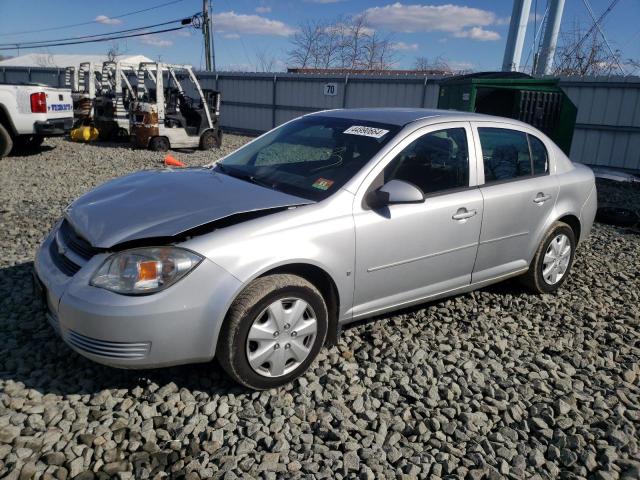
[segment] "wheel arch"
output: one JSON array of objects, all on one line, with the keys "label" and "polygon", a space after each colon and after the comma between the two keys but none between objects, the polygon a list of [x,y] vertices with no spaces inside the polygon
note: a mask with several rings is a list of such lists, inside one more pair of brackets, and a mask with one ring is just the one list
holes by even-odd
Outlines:
[{"label": "wheel arch", "polygon": [[13,138],[17,133],[10,116],[7,111],[6,107],[2,104],[0,104],[0,125],[1,123]]},{"label": "wheel arch", "polygon": [[575,236],[576,244],[580,241],[581,229],[581,224],[579,218],[575,215],[571,214],[567,214],[557,219],[557,221],[565,223],[571,228]]},{"label": "wheel arch", "polygon": [[[328,321],[327,337],[325,343],[327,345],[336,345],[339,334],[339,328],[340,294],[336,283],[332,276],[323,268],[313,263],[302,261],[297,261],[270,267],[247,280],[237,292],[233,299],[229,304],[227,308],[227,313],[238,296],[249,284],[259,278],[274,274],[291,274],[300,276],[315,286],[320,292],[327,305]],[[227,314],[224,315],[226,320]]]}]

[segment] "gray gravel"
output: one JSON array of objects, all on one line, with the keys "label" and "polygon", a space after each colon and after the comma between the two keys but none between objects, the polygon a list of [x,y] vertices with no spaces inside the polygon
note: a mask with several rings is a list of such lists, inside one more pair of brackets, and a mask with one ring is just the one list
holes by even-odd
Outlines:
[{"label": "gray gravel", "polygon": [[[0,478],[39,478],[290,478],[551,478],[640,479],[640,279],[640,236],[597,224],[589,241],[581,247],[572,277],[558,295],[531,296],[514,281],[350,327],[335,348],[324,349],[308,374],[283,389],[264,392],[245,391],[228,380],[214,363],[152,371],[123,371],[97,365],[72,352],[50,329],[35,304],[30,283],[31,261],[39,242],[68,202],[89,188],[109,178],[142,168],[158,167],[162,155],[121,146],[78,145],[62,140],[47,140],[43,153],[0,160]],[[174,153],[190,166],[209,162],[219,152]],[[226,135],[225,150],[241,144],[245,138]]]}]

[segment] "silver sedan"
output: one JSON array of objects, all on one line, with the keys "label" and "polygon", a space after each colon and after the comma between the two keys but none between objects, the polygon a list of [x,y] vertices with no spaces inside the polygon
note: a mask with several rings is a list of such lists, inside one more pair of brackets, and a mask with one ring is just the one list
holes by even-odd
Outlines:
[{"label": "silver sedan", "polygon": [[211,360],[214,356],[233,379],[251,388],[264,389],[284,384],[305,372],[325,342],[335,342],[342,326],[355,320],[478,288],[517,275],[535,292],[552,293],[567,280],[578,244],[589,235],[596,209],[594,177],[589,168],[572,162],[545,134],[526,124],[509,119],[457,112],[417,109],[356,109],[325,111],[297,118],[259,137],[215,164],[199,168],[147,171],[119,178],[97,187],[72,203],[42,245],[35,260],[35,282],[43,296],[49,321],[69,346],[88,358],[112,366],[130,368],[156,367]]}]

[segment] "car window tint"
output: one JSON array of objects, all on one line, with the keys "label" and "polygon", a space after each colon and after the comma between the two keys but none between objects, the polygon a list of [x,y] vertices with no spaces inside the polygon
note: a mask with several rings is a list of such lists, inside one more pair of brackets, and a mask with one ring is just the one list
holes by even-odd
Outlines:
[{"label": "car window tint", "polygon": [[526,133],[520,131],[497,128],[478,128],[483,157],[485,183],[496,181],[502,181],[531,175],[531,161]]},{"label": "car window tint", "polygon": [[533,166],[534,175],[536,175],[548,173],[549,169],[548,160],[548,156],[546,148],[540,139],[534,136],[528,135]]},{"label": "car window tint", "polygon": [[450,189],[469,186],[469,160],[466,133],[465,128],[452,128],[429,133],[418,138],[409,145],[388,164],[384,172],[385,183],[393,179],[407,181],[421,188],[424,193],[428,194]]}]

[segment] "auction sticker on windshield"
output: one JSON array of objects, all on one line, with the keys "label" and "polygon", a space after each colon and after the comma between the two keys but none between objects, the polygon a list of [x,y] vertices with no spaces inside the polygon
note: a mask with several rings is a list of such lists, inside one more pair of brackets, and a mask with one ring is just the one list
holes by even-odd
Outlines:
[{"label": "auction sticker on windshield", "polygon": [[319,178],[311,185],[315,188],[326,191],[327,190],[333,185],[334,181],[322,178]]},{"label": "auction sticker on windshield", "polygon": [[363,126],[352,126],[343,132],[345,134],[357,135],[366,136],[374,138],[380,138],[390,131],[388,130],[378,128]]}]

